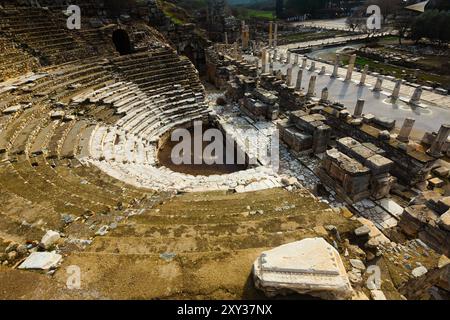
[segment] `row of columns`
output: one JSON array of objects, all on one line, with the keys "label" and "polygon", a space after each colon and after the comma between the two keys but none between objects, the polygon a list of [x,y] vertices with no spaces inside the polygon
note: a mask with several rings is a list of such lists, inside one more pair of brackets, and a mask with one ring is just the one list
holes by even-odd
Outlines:
[{"label": "row of columns", "polygon": [[[350,58],[349,64],[347,70],[345,81],[351,81],[356,61],[356,56],[354,53]],[[419,104],[423,90],[419,87],[415,89],[409,103],[414,104]],[[396,100],[400,98],[400,93],[402,80],[397,80],[391,97],[392,100]],[[289,64],[299,65],[299,54],[294,54],[288,51],[287,56],[287,63]],[[361,76],[359,84],[361,86],[365,85],[366,80],[369,69],[369,65],[365,65],[363,70],[361,72]],[[336,54],[335,63],[331,77],[338,77],[338,73],[340,62],[340,55]],[[378,92],[382,91],[383,78],[379,76],[376,81],[373,91]],[[305,70],[307,66],[307,58],[303,56],[302,60],[301,69]],[[312,61],[308,71],[316,71],[316,62]],[[288,85],[291,86],[292,74],[292,70],[287,70],[290,74],[288,77]],[[325,74],[326,70],[325,66],[322,66],[319,75]],[[273,59],[276,60],[277,56],[277,50],[274,50]],[[284,61],[284,56],[280,53],[280,60]],[[263,68],[263,72],[267,72],[267,68]],[[292,61],[292,55],[294,55],[294,61]],[[273,72],[273,63],[272,65],[271,72]],[[265,51],[267,55],[266,49],[262,50]],[[296,84],[295,88],[299,87]]]},{"label": "row of columns", "polygon": [[[450,134],[450,125],[442,125],[433,143],[427,152],[434,157],[438,157],[442,156],[442,150]],[[288,67],[286,81],[288,86],[294,86],[296,90],[300,91],[302,87],[303,74],[307,66],[307,58],[303,57],[301,66],[298,72],[295,87],[293,83],[293,65]],[[415,123],[415,119],[406,117],[396,138],[401,142],[408,143]],[[355,108],[353,115],[356,118],[362,118],[365,101],[364,99],[358,99]],[[317,78],[317,74],[313,73],[310,78],[307,93],[308,97],[314,96]],[[346,81],[351,81],[356,59],[356,55],[352,55],[348,67],[346,77]],[[416,104],[420,101],[423,88],[419,87],[415,89],[410,102]],[[391,98],[397,100],[400,96],[400,92],[402,81],[397,79]],[[365,65],[362,71],[359,85],[365,85],[365,83],[369,67]],[[373,91],[382,91],[383,77],[378,77]],[[337,53],[332,77],[338,77],[339,60],[339,56]],[[326,86],[321,93],[321,101],[328,101],[329,92]],[[292,53],[288,52],[287,57],[288,64],[292,63]],[[295,54],[294,65],[299,65],[299,55]],[[315,62],[313,60],[309,69],[311,71],[315,71]],[[267,57],[267,50],[263,48],[263,62]],[[270,72],[273,73],[273,62],[270,60]],[[325,67],[321,67],[320,75],[325,73]]]},{"label": "row of columns", "polygon": [[[290,65],[287,71],[287,75],[286,82],[288,86],[294,86],[296,90],[300,91],[302,87],[303,74],[307,66],[307,58],[303,56],[301,66],[298,71],[297,78],[295,85],[293,83],[293,66],[290,64],[299,65],[299,54],[294,54],[294,61],[292,61],[292,53],[288,51],[287,56],[287,63]],[[444,146],[450,134],[450,125],[442,125],[439,130],[436,137],[427,153],[434,157],[441,157]],[[408,143],[415,123],[415,119],[407,117],[404,121],[397,136],[398,140],[404,143]],[[315,95],[315,89],[317,78],[317,74],[313,73],[310,78],[308,89],[306,94],[309,98]],[[345,81],[351,81],[356,59],[356,55],[351,55],[346,75]],[[356,118],[362,118],[363,112],[365,101],[364,99],[358,99],[355,108],[353,115]],[[417,86],[409,102],[412,104],[419,104],[423,89]],[[391,99],[395,100],[399,99],[402,82],[402,80],[396,80]],[[366,80],[369,69],[369,65],[365,65],[361,73],[361,77],[359,85],[365,85]],[[331,77],[338,77],[338,73],[340,61],[340,57],[337,53],[333,71]],[[375,86],[373,90],[377,92],[382,91],[383,78],[378,76]],[[321,93],[321,101],[328,101],[329,92],[326,86]],[[263,48],[263,72],[266,72],[266,64],[268,56],[267,50]],[[316,68],[315,61],[312,61],[309,71],[315,71]],[[273,62],[270,58],[270,73],[273,74]],[[325,67],[323,66],[318,74],[325,74]],[[273,59],[276,59],[277,52],[276,49]]]}]

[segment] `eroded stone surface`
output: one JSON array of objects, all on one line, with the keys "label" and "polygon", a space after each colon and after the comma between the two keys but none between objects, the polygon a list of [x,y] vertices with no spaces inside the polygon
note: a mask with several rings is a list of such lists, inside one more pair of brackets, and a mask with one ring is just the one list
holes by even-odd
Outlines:
[{"label": "eroded stone surface", "polygon": [[266,295],[273,296],[290,292],[295,292],[303,294],[308,294],[327,299],[347,299],[351,297],[353,293],[348,277],[338,252],[322,238],[311,238],[287,244],[262,253],[260,257],[256,260],[253,267],[254,277],[256,287],[264,291]]}]

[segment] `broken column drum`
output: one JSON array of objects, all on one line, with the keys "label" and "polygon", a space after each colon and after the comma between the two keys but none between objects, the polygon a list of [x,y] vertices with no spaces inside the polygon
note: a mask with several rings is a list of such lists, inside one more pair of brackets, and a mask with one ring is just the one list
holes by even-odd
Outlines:
[{"label": "broken column drum", "polygon": [[358,99],[357,102],[354,112],[354,117],[356,117],[358,118],[362,116],[362,114],[364,106],[365,100],[363,99]]},{"label": "broken column drum", "polygon": [[326,87],[324,88],[323,89],[321,95],[321,101],[327,101],[328,99],[329,91],[328,93],[328,88]]},{"label": "broken column drum", "polygon": [[450,133],[450,125],[446,124],[448,125],[442,125],[440,128],[436,138],[432,144],[429,151],[428,152],[431,156],[436,157],[441,157],[442,155],[443,148],[446,143]]},{"label": "broken column drum", "polygon": [[415,121],[415,119],[411,118],[406,118],[399,133],[397,137],[398,140],[406,143],[409,141],[409,137],[413,128]]}]

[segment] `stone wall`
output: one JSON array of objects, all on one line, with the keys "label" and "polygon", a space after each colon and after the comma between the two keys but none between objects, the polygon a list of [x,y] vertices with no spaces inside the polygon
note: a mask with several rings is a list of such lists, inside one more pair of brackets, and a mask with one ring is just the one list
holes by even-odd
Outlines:
[{"label": "stone wall", "polygon": [[340,110],[328,106],[323,109],[323,113],[327,119],[325,123],[332,127],[336,136],[341,137],[350,136],[359,141],[369,142],[385,151],[385,156],[394,162],[391,173],[406,185],[413,185],[425,181],[433,166],[436,160],[435,158],[431,157],[424,152],[415,150],[407,146],[398,140],[385,135],[386,132],[364,122],[355,122],[346,109]]},{"label": "stone wall", "polygon": [[401,228],[408,236],[418,238],[426,243],[439,252],[450,255],[450,197],[443,197],[439,194],[431,191],[427,191],[416,197],[404,211],[399,224]]}]

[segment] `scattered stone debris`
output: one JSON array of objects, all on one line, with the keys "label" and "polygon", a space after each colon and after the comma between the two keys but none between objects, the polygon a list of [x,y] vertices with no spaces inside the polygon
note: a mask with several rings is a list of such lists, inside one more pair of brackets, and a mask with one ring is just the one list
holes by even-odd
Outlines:
[{"label": "scattered stone debris", "polygon": [[50,248],[58,242],[61,237],[59,232],[49,230],[43,237],[41,240],[40,244],[44,249],[48,249]]},{"label": "scattered stone debris", "polygon": [[19,269],[31,269],[48,270],[54,268],[58,266],[62,259],[61,255],[54,252],[33,252],[19,267]]}]

